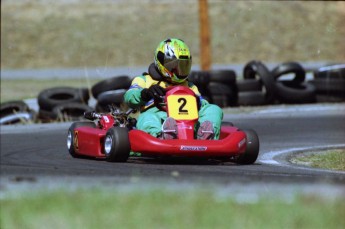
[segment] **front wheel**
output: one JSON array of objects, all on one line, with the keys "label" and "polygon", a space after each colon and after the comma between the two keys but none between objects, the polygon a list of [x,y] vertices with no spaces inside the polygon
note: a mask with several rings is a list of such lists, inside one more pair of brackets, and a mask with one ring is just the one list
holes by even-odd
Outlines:
[{"label": "front wheel", "polygon": [[71,125],[68,131],[67,138],[67,147],[69,152],[72,157],[77,158],[81,158],[82,156],[77,153],[78,151],[78,143],[77,134],[75,131],[76,128],[81,127],[89,127],[96,128],[96,124],[94,122],[90,122],[86,121],[84,122],[76,122]]},{"label": "front wheel", "polygon": [[106,160],[110,162],[126,162],[129,156],[130,152],[130,145],[128,133],[128,129],[127,128],[119,127],[111,127],[107,132],[105,136],[104,145],[103,149],[106,157]]},{"label": "front wheel", "polygon": [[246,136],[246,148],[245,152],[236,158],[235,161],[238,164],[246,165],[251,164],[253,164],[256,160],[259,154],[259,139],[257,133],[253,130],[246,130],[242,131],[245,132]]}]

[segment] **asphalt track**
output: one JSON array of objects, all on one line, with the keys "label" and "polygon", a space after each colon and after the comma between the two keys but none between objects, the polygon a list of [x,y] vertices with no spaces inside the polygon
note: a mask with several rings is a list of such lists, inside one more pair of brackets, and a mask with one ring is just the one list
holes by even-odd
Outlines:
[{"label": "asphalt track", "polygon": [[260,155],[255,165],[238,165],[231,163],[220,163],[216,161],[184,160],[157,160],[137,158],[132,158],[126,163],[111,163],[101,160],[75,159],[70,156],[66,147],[66,133],[70,123],[17,126],[1,126],[1,159],[0,168],[1,174],[0,193],[10,191],[20,184],[30,184],[23,189],[31,190],[30,186],[40,183],[43,187],[58,183],[62,186],[73,183],[82,186],[86,184],[104,185],[115,184],[130,184],[135,181],[139,181],[147,186],[172,182],[176,185],[189,184],[203,184],[217,186],[245,184],[256,184],[255,189],[265,187],[269,184],[275,184],[286,189],[292,186],[297,187],[313,187],[319,190],[323,187],[336,187],[343,195],[345,191],[345,172],[338,172],[298,166],[290,163],[289,158],[298,152],[319,149],[345,147],[345,104],[336,104],[323,106],[309,106],[277,107],[269,110],[260,110],[244,113],[233,114],[226,111],[224,120],[232,122],[241,128],[251,128],[256,130],[260,139]]}]

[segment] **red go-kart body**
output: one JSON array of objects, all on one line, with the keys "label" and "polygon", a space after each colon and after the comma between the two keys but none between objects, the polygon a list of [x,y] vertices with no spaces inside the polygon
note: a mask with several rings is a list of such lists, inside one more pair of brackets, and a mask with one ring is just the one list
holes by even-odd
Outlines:
[{"label": "red go-kart body", "polygon": [[230,159],[240,164],[253,164],[257,158],[259,151],[259,141],[256,133],[252,130],[241,130],[229,124],[223,123],[220,132],[220,138],[217,140],[201,140],[195,139],[194,128],[198,120],[198,109],[196,96],[193,91],[188,88],[181,86],[177,86],[169,89],[166,94],[164,104],[158,106],[166,111],[168,116],[172,117],[176,120],[178,128],[178,139],[167,140],[154,137],[146,132],[130,127],[122,115],[120,119],[111,113],[98,115],[97,126],[95,122],[74,122],[69,129],[67,140],[67,144],[70,154],[74,157],[78,157],[87,156],[97,158],[104,158],[109,161],[122,162],[127,160],[131,151],[150,156],[171,156],[198,157]]}]

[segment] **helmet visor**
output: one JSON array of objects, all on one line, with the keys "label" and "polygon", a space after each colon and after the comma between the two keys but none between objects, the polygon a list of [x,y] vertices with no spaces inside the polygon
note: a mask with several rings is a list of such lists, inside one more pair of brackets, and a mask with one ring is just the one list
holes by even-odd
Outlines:
[{"label": "helmet visor", "polygon": [[191,69],[192,61],[191,59],[174,59],[176,60],[171,60],[164,63],[164,67],[170,72],[175,74],[178,78],[183,79],[187,77],[188,77],[189,74]]}]

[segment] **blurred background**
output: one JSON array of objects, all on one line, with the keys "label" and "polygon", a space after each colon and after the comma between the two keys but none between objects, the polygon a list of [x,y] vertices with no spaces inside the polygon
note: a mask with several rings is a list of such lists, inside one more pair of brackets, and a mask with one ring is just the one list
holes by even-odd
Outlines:
[{"label": "blurred background", "polygon": [[[1,0],[1,69],[24,69],[59,68],[90,67],[147,66],[152,62],[154,50],[159,42],[168,37],[177,37],[183,39],[192,49],[194,65],[200,65],[200,55],[198,0],[178,0],[174,1],[160,0],[99,0],[95,1],[81,0],[64,0],[60,1],[48,0]],[[323,1],[234,1],[208,0],[211,37],[211,54],[212,64],[244,64],[250,60],[255,59],[267,62],[300,61],[324,61],[341,63],[345,62],[345,2]]]}]

